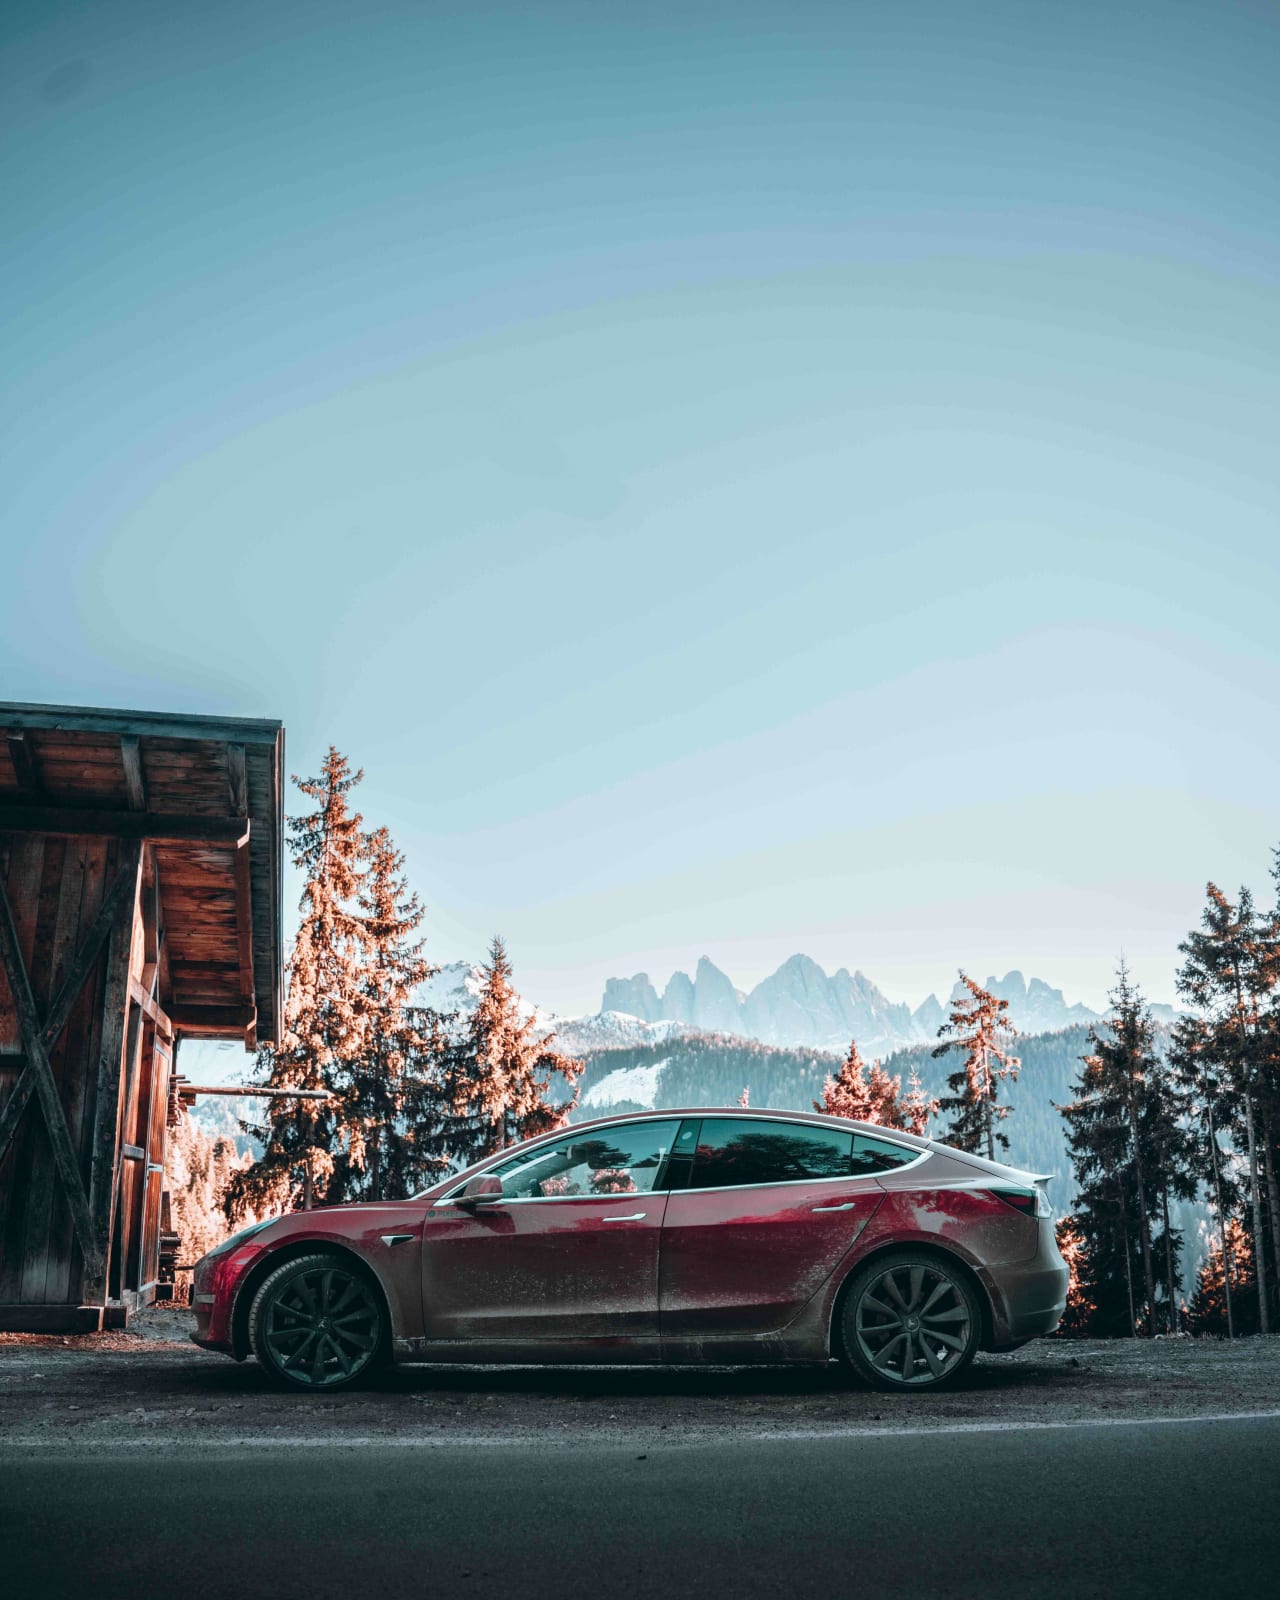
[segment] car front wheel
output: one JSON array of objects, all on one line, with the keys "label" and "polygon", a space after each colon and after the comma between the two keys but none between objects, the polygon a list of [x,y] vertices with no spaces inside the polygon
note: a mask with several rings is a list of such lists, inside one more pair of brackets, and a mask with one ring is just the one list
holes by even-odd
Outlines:
[{"label": "car front wheel", "polygon": [[982,1331],[981,1308],[965,1273],[931,1252],[906,1248],[873,1260],[857,1272],[842,1303],[839,1331],[840,1346],[847,1361],[865,1380],[878,1389],[919,1391],[944,1386],[965,1371],[977,1350]]},{"label": "car front wheel", "polygon": [[290,1260],[268,1275],[255,1294],[249,1314],[249,1340],[260,1363],[274,1377],[300,1389],[329,1391],[350,1386],[371,1375],[381,1363],[386,1342],[385,1312],[378,1291],[361,1272],[334,1255],[318,1253]]}]

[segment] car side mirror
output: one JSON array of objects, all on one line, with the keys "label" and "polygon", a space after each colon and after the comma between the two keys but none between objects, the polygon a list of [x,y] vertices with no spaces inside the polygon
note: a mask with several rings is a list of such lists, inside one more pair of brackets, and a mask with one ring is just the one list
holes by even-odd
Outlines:
[{"label": "car side mirror", "polygon": [[504,1196],[503,1186],[501,1178],[495,1175],[480,1175],[470,1180],[456,1198],[458,1204],[470,1208],[502,1200]]}]

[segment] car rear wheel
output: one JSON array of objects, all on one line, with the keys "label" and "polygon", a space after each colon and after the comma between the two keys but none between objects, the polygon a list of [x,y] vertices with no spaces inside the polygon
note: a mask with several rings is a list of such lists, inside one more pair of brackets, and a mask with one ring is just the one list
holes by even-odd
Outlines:
[{"label": "car rear wheel", "polygon": [[290,1260],[267,1276],[255,1294],[249,1314],[249,1340],[260,1363],[275,1378],[300,1389],[330,1391],[346,1387],[370,1376],[382,1363],[386,1342],[385,1312],[377,1288],[360,1272],[335,1255],[318,1253]]},{"label": "car rear wheel", "polygon": [[841,1305],[839,1341],[847,1362],[869,1383],[878,1389],[918,1391],[946,1386],[968,1367],[978,1347],[982,1330],[981,1307],[965,1272],[932,1252],[905,1248],[871,1261],[857,1272]]}]

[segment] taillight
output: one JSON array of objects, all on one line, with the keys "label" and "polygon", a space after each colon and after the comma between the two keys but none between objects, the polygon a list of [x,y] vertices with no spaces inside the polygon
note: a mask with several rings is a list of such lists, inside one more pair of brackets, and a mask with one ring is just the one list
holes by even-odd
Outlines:
[{"label": "taillight", "polygon": [[1040,1218],[1052,1217],[1052,1207],[1046,1194],[1038,1186],[1031,1189],[993,1188],[989,1192],[1008,1205],[1025,1215]]}]

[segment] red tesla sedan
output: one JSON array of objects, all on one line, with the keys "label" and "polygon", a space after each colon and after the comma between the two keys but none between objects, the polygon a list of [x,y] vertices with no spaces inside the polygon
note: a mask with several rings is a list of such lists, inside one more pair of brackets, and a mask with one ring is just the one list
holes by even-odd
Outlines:
[{"label": "red tesla sedan", "polygon": [[979,1349],[1007,1349],[1055,1328],[1063,1311],[1068,1278],[1040,1178],[909,1134],[817,1115],[733,1108],[640,1113],[584,1123],[511,1147],[405,1201],[351,1204],[287,1215],[246,1229],[203,1258],[194,1269],[195,1343],[243,1359],[252,1351],[276,1378],[309,1390],[332,1390],[362,1379],[385,1360],[443,1362],[771,1363],[845,1361],[877,1388],[923,1390],[956,1378]]}]

